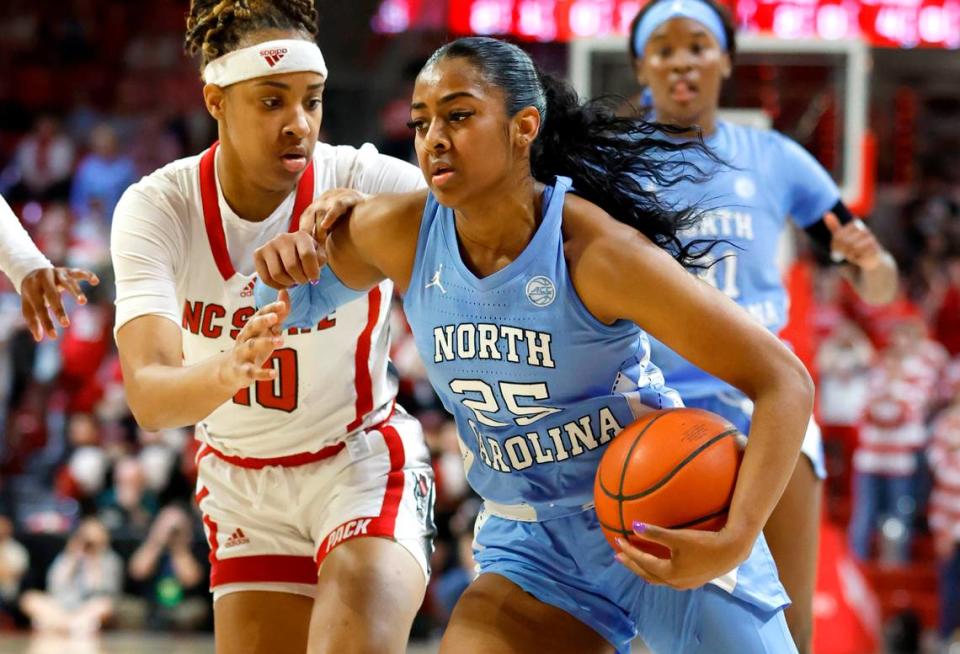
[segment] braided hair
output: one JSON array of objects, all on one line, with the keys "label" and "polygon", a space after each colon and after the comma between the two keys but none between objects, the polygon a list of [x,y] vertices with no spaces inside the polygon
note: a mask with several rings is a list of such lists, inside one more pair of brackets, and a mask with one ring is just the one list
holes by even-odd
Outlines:
[{"label": "braided hair", "polygon": [[189,56],[202,54],[202,66],[219,57],[237,48],[244,36],[254,31],[270,28],[301,31],[312,39],[317,36],[317,14],[313,0],[192,0],[187,22],[184,49]]}]

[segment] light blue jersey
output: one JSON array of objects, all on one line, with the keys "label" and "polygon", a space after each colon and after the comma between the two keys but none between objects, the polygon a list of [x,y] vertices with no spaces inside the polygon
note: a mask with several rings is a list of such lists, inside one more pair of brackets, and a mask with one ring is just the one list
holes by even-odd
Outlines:
[{"label": "light blue jersey", "polygon": [[456,417],[469,483],[484,498],[538,519],[579,512],[592,503],[593,477],[605,445],[646,406],[656,408],[681,406],[676,393],[664,387],[662,374],[650,362],[647,336],[634,324],[624,320],[607,327],[591,315],[579,299],[568,274],[560,226],[568,179],[559,178],[556,186],[545,191],[543,221],[525,250],[508,266],[479,280],[461,260],[452,211],[442,208],[431,195],[425,210],[410,286],[404,298],[404,309],[432,384],[447,410]]},{"label": "light blue jersey", "polygon": [[[650,585],[616,561],[592,510],[594,474],[605,446],[645,408],[680,407],[678,394],[665,386],[659,370],[650,361],[647,337],[633,322],[601,323],[583,305],[571,281],[564,253],[561,226],[568,179],[560,178],[544,192],[542,222],[525,250],[505,268],[480,280],[462,261],[453,212],[429,196],[421,223],[414,267],[404,301],[407,318],[431,381],[447,410],[455,416],[469,483],[485,500],[476,528],[475,557],[481,572],[502,575],[541,601],[563,609],[608,639],[622,653],[638,633],[656,654],[745,654],[795,651],[781,610],[788,602],[762,534],[745,562],[708,586],[686,592]],[[314,324],[332,304],[338,282],[329,274],[327,282],[296,287],[291,294],[293,326]],[[258,305],[271,301],[276,294],[258,284]]]},{"label": "light blue jersey", "polygon": [[[681,236],[684,243],[696,239],[721,239],[731,242],[714,248],[712,260],[723,258],[699,276],[734,300],[766,327],[777,334],[787,320],[788,302],[779,268],[774,263],[779,241],[789,216],[801,229],[814,224],[840,200],[837,185],[814,157],[796,143],[776,131],[756,129],[719,121],[715,133],[705,139],[706,145],[727,165],[718,165],[702,154],[685,151],[682,158],[700,165],[710,177],[706,181],[684,182],[662,190],[662,198],[679,206],[710,207],[700,224]],[[662,370],[668,384],[679,392],[686,402],[727,392],[737,393],[729,385],[694,366],[662,344],[651,339],[652,359]]]},{"label": "light blue jersey", "polygon": [[592,511],[594,475],[604,447],[646,407],[659,408],[681,406],[676,393],[665,386],[660,371],[650,362],[647,336],[634,324],[623,320],[608,326],[597,320],[583,305],[569,276],[561,231],[564,198],[571,181],[558,177],[554,187],[545,189],[542,222],[525,250],[505,268],[480,280],[462,261],[453,212],[429,197],[420,228],[416,259],[403,307],[432,384],[456,420],[469,483],[485,499],[476,534],[475,556],[481,572],[503,575],[540,600],[562,608],[608,638],[622,652],[638,632],[655,652],[794,652],[780,609],[788,603],[762,535],[747,562],[710,586],[687,592],[651,586],[616,562]]}]

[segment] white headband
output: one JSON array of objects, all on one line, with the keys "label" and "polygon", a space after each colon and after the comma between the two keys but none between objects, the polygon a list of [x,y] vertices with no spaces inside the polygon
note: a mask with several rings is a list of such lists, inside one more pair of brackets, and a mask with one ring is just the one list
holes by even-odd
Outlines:
[{"label": "white headband", "polygon": [[277,74],[308,71],[319,73],[326,81],[328,73],[323,56],[319,48],[314,42],[297,39],[284,39],[264,42],[228,53],[210,62],[203,68],[203,82],[224,87],[246,80]]}]

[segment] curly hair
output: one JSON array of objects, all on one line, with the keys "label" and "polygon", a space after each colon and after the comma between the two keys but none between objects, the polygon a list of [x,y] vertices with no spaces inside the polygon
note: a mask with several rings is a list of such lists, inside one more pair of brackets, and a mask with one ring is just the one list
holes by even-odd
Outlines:
[{"label": "curly hair", "polygon": [[317,14],[313,0],[192,0],[190,10],[187,16],[184,49],[188,55],[202,54],[202,66],[235,49],[244,36],[253,31],[270,28],[300,30],[315,39],[317,32]]}]

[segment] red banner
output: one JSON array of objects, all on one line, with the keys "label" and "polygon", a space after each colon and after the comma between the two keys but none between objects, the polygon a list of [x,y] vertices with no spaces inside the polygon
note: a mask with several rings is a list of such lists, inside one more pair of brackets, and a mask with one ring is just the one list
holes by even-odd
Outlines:
[{"label": "red banner", "polygon": [[[878,46],[960,48],[960,0],[740,0],[735,4],[739,28],[748,32],[771,33],[783,38],[864,39]],[[592,37],[627,34],[631,21],[643,3],[639,0],[449,0],[448,27],[454,34],[508,35],[531,41],[564,41],[579,37]]]},{"label": "red banner", "polygon": [[854,2],[839,0],[740,0],[737,5],[737,22],[747,31],[771,33],[783,38],[806,38],[843,39],[862,38],[877,46],[960,48],[960,0],[861,0]]}]

